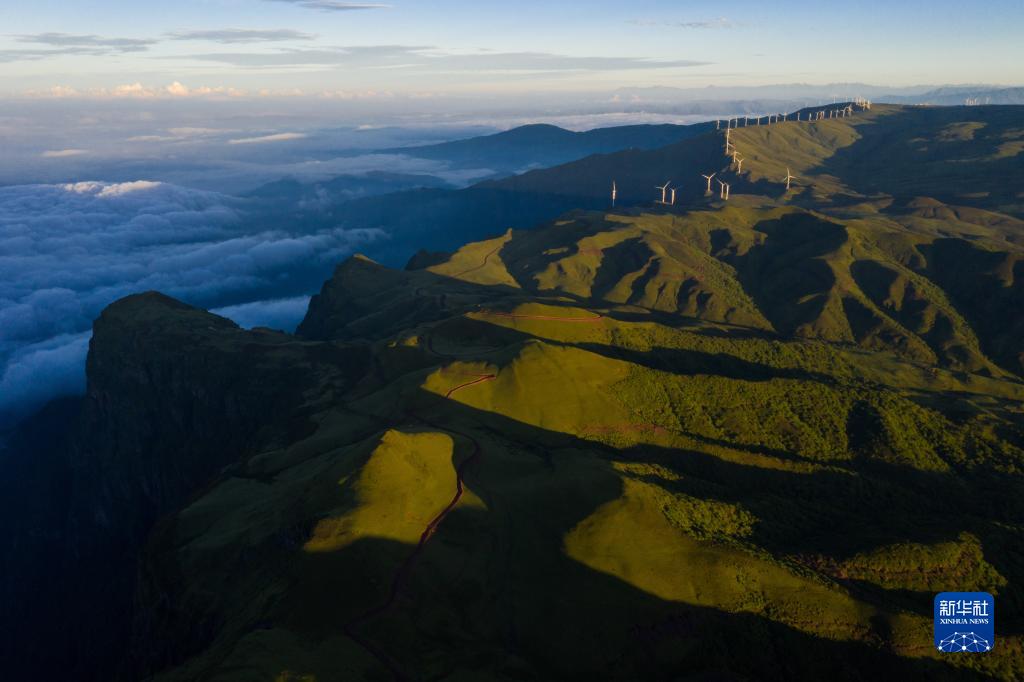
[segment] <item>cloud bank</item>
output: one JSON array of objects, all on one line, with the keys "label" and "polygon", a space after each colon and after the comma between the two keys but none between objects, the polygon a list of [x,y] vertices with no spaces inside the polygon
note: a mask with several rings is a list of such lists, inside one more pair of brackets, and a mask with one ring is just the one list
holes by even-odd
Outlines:
[{"label": "cloud bank", "polygon": [[307,138],[307,134],[290,132],[288,133],[280,133],[255,137],[232,139],[227,143],[231,145],[250,144],[257,144],[295,140]]},{"label": "cloud bank", "polygon": [[173,40],[214,42],[224,44],[235,44],[314,40],[317,36],[312,34],[290,29],[232,29],[182,31],[170,33],[166,36]]},{"label": "cloud bank", "polygon": [[382,9],[388,9],[392,6],[385,4],[373,4],[345,2],[338,0],[270,0],[270,1],[286,3],[296,5],[304,8],[325,11],[336,11],[340,12]]},{"label": "cloud bank", "polygon": [[139,181],[115,184],[92,182],[58,185],[26,185],[0,188],[0,425],[27,414],[53,397],[82,390],[84,383],[83,364],[92,320],[112,301],[132,293],[155,289],[203,308],[217,308],[248,326],[294,327],[307,292],[323,281],[323,274],[360,245],[383,237],[381,231],[330,229],[305,234],[251,227],[245,200],[156,182]]}]

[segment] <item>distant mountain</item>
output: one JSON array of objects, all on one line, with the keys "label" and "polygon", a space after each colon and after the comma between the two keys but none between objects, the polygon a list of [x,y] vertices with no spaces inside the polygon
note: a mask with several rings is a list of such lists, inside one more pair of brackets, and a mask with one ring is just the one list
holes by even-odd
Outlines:
[{"label": "distant mountain", "polygon": [[422,158],[446,161],[457,166],[492,169],[498,172],[519,172],[531,168],[552,166],[599,153],[607,153],[631,148],[650,149],[661,147],[706,133],[714,124],[703,123],[691,125],[640,125],[600,128],[583,132],[570,131],[556,126],[539,124],[522,126],[497,134],[425,146],[392,149],[387,151]]},{"label": "distant mountain", "polygon": [[907,103],[935,105],[1024,105],[1024,87],[1003,88],[983,87],[960,87],[940,88],[917,95],[909,96],[897,96],[887,97],[886,101],[897,103]]},{"label": "distant mountain", "polygon": [[[418,249],[450,251],[467,241],[501,233],[508,228],[528,228],[576,208],[599,209],[609,208],[611,183],[617,181],[619,206],[650,206],[659,195],[655,187],[669,181],[676,188],[679,208],[705,205],[719,195],[718,179],[732,183],[732,193],[768,196],[798,205],[842,211],[843,207],[869,199],[931,197],[952,205],[1000,212],[1024,219],[1024,198],[1007,179],[1024,173],[1024,141],[1019,124],[1024,107],[925,108],[879,105],[851,116],[808,122],[808,118],[843,106],[809,107],[788,115],[786,123],[758,126],[753,118],[731,134],[745,162],[739,174],[724,151],[723,133],[708,125],[703,134],[657,149],[632,149],[590,156],[573,162],[476,185],[460,191],[422,190],[353,201],[340,207],[335,216],[347,226],[383,228],[394,236],[369,252],[386,264],[401,266]],[[787,194],[783,181],[787,167],[798,177],[794,191]],[[707,185],[701,174],[716,174],[711,197],[704,197]]]},{"label": "distant mountain", "polygon": [[340,175],[324,181],[303,182],[293,178],[284,178],[261,186],[244,194],[248,198],[278,205],[282,203],[289,204],[298,209],[309,211],[354,199],[418,188],[452,188],[451,184],[440,178],[424,174],[409,174],[375,171],[357,175]]}]

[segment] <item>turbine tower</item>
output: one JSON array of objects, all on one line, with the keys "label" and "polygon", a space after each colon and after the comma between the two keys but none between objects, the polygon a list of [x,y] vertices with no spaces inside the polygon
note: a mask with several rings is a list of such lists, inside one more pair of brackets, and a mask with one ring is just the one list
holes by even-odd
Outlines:
[{"label": "turbine tower", "polygon": [[674,206],[676,202],[676,198],[677,188],[671,188],[670,191],[670,205]]},{"label": "turbine tower", "polygon": [[709,195],[711,194],[711,184],[712,180],[717,174],[717,172],[710,175],[701,175],[707,182],[707,187],[706,194]]},{"label": "turbine tower", "polygon": [[729,197],[729,191],[730,185],[719,179],[717,181],[720,186],[720,198],[727,201]]},{"label": "turbine tower", "polygon": [[666,182],[663,186],[654,186],[661,191],[661,199],[659,203],[663,204],[663,205],[667,203],[666,200],[667,191],[671,180]]},{"label": "turbine tower", "polygon": [[617,196],[617,186],[615,181],[613,180],[612,184],[611,193],[612,208],[615,208]]},{"label": "turbine tower", "polygon": [[786,183],[786,190],[789,191],[791,187],[791,181],[797,177],[791,174],[789,166],[787,168],[787,175],[784,179]]}]

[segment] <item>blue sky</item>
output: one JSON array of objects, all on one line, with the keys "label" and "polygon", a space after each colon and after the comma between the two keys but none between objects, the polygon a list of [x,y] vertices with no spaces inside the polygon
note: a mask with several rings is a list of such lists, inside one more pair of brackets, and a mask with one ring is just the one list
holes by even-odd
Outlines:
[{"label": "blue sky", "polygon": [[120,0],[36,0],[0,9],[0,92],[47,91],[55,86],[101,92],[136,83],[164,94],[186,93],[182,88],[165,89],[177,81],[195,93],[199,88],[314,92],[505,93],[540,91],[605,90],[625,86],[760,85],[778,83],[866,82],[881,85],[967,83],[1024,84],[1024,44],[1018,33],[1024,22],[1024,4],[1019,0],[978,3],[920,0],[880,2],[735,1],[726,3],[648,0],[629,2],[493,2],[394,0],[361,4],[327,0],[177,0],[169,4]]}]

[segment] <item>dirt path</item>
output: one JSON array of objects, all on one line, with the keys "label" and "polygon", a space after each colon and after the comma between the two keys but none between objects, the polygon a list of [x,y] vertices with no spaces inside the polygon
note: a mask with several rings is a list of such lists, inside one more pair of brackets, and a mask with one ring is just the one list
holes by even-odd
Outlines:
[{"label": "dirt path", "polygon": [[479,270],[485,267],[490,257],[499,252],[504,245],[503,243],[485,255],[483,261],[478,265],[450,276],[454,278],[460,278],[466,275]]},{"label": "dirt path", "polygon": [[[398,662],[374,644],[356,633],[356,627],[384,614],[393,608],[402,592],[418,559],[423,552],[427,543],[437,530],[443,521],[458,504],[465,492],[465,473],[481,456],[482,450],[478,441],[470,434],[439,426],[410,412],[410,416],[435,428],[468,439],[474,448],[469,456],[456,467],[456,489],[450,502],[429,522],[421,533],[418,544],[400,565],[392,579],[388,596],[385,602],[354,619],[344,626],[343,631],[354,641],[361,646],[388,668],[397,680],[404,680],[408,679]],[[449,398],[458,391],[496,378],[496,374],[479,374],[473,380],[456,386],[447,391],[444,398]]]},{"label": "dirt path", "polygon": [[605,318],[600,313],[595,313],[590,317],[566,317],[542,315],[534,315],[484,311],[479,314],[490,316],[517,319],[526,319],[543,320],[576,323],[590,323],[597,322]]}]

